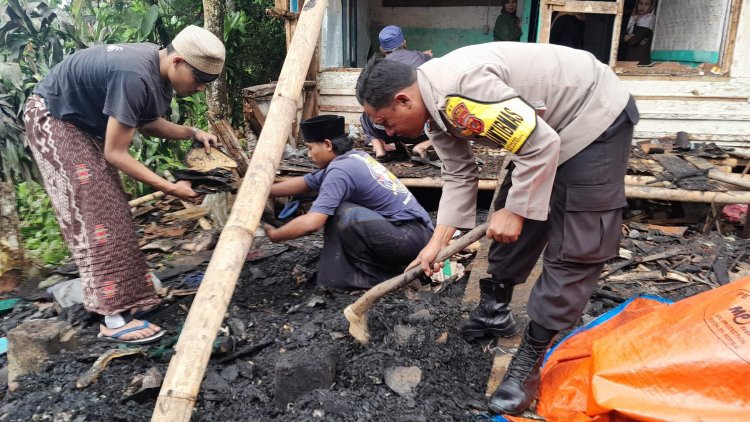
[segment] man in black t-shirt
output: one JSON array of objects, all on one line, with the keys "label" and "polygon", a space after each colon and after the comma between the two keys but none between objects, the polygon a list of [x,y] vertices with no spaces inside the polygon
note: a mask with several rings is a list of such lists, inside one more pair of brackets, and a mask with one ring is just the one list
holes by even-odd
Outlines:
[{"label": "man in black t-shirt", "polygon": [[26,105],[24,118],[29,145],[43,177],[44,186],[52,201],[62,233],[79,268],[86,310],[103,315],[99,336],[111,340],[133,343],[153,342],[164,334],[161,328],[139,318],[146,311],[155,307],[159,302],[133,227],[127,199],[120,181],[118,170],[165,193],[190,201],[199,197],[188,182],[172,183],[162,178],[129,155],[128,150],[136,130],[145,135],[169,139],[192,139],[202,142],[207,150],[216,137],[196,128],[172,123],[161,117],[169,110],[173,94],[188,96],[205,89],[206,84],[217,78],[223,69],[225,54],[223,43],[208,30],[190,25],[179,33],[165,50],[148,43],[100,45],[79,51],[63,60],[36,86]]}]

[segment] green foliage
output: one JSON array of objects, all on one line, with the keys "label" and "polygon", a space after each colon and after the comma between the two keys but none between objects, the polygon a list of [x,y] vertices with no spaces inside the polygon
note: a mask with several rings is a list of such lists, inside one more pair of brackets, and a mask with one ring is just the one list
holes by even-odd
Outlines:
[{"label": "green foliage", "polygon": [[267,9],[274,6],[274,0],[237,0],[236,4],[237,12],[226,14],[224,32],[224,40],[227,51],[226,69],[234,126],[241,126],[243,121],[242,89],[254,85],[268,83],[278,78],[286,53],[283,21],[269,17],[266,13]]},{"label": "green foliage", "polygon": [[34,86],[49,69],[60,61],[74,44],[65,33],[72,27],[68,16],[63,12],[42,2],[21,2],[17,0],[0,0],[0,153],[0,178],[7,180],[31,179],[35,172],[32,160],[25,150],[23,144],[24,131],[22,117],[24,104]]},{"label": "green foliage", "polygon": [[33,256],[47,264],[60,264],[68,255],[68,250],[60,232],[51,203],[42,186],[33,182],[29,183],[24,182],[16,185],[17,203],[22,235],[25,249]]}]

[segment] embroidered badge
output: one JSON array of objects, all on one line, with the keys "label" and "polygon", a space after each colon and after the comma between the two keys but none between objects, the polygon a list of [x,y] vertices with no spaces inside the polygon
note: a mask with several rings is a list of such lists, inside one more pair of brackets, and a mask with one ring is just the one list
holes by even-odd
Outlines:
[{"label": "embroidered badge", "polygon": [[106,47],[106,51],[109,52],[118,52],[123,50],[123,47],[116,45],[109,45]]},{"label": "embroidered badge", "polygon": [[532,107],[519,97],[512,98],[507,100],[495,103],[483,103],[459,96],[447,96],[446,101],[445,113],[453,126],[464,136],[468,137],[477,136],[487,138],[499,146],[513,152],[517,152],[536,128],[536,112]]},{"label": "embroidered badge", "polygon": [[480,134],[484,132],[484,123],[474,115],[472,115],[466,104],[461,102],[454,107],[450,113],[451,119],[456,125],[462,129],[462,134],[469,136],[472,134]]},{"label": "embroidered badge", "polygon": [[101,244],[106,243],[109,236],[108,229],[102,224],[101,224],[94,227],[94,237],[97,242]]},{"label": "embroidered badge", "polygon": [[83,164],[79,164],[75,166],[75,170],[76,176],[80,184],[83,185],[91,182],[92,175],[87,165]]}]

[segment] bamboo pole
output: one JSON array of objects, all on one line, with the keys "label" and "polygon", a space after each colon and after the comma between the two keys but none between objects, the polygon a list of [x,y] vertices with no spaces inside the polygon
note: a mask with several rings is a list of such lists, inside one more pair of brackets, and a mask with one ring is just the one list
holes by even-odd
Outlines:
[{"label": "bamboo pole", "polygon": [[720,171],[713,164],[702,158],[685,156],[686,160],[700,169],[708,169],[708,177],[715,180],[727,183],[747,189],[750,189],[750,180],[747,180],[742,174],[727,173]]},{"label": "bamboo pole", "polygon": [[668,201],[709,203],[720,204],[745,204],[750,203],[750,192],[746,191],[713,192],[705,191],[695,191],[680,189],[674,189],[626,185],[625,188],[626,197],[631,198]]},{"label": "bamboo pole", "polygon": [[[398,178],[407,188],[441,188],[443,184],[441,177],[425,177],[421,178]],[[633,176],[627,175],[624,182],[628,185],[646,185],[646,183],[657,179],[652,176]],[[494,190],[497,185],[497,180],[493,179],[480,179],[478,187],[479,190]],[[277,181],[282,181],[288,179],[288,177],[281,176],[277,177]],[[649,185],[650,186],[663,186],[662,182]]]},{"label": "bamboo pole", "polygon": [[[657,179],[650,176],[629,176],[625,177],[625,189],[626,197],[632,199],[642,199],[670,201],[726,204],[737,203],[741,204],[750,203],[750,191],[738,191],[716,192],[666,188],[659,186],[662,182],[644,186],[647,182]],[[398,178],[407,188],[441,188],[444,182],[439,178],[425,177],[427,178]],[[479,180],[479,190],[493,190],[497,185],[497,180],[489,179]],[[276,181],[283,181],[288,177],[278,177]],[[733,183],[738,181],[733,178]]]},{"label": "bamboo pole", "polygon": [[211,352],[213,343],[224,317],[258,225],[295,116],[299,97],[308,67],[317,41],[327,0],[307,1],[302,10],[296,32],[286,56],[264,128],[228,220],[222,232],[214,253],[186,320],[159,394],[152,417],[153,422],[189,422]]}]

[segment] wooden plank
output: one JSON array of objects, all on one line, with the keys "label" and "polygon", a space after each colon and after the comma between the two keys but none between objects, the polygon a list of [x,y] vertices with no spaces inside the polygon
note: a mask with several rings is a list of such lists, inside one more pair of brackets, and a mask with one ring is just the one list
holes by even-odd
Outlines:
[{"label": "wooden plank", "polygon": [[[750,80],[741,79],[711,78],[698,78],[682,78],[678,79],[667,76],[642,77],[622,75],[620,78],[629,90],[638,100],[660,98],[676,100],[699,100],[703,99],[726,100],[750,100]],[[361,69],[347,69],[346,71],[338,70],[326,70],[320,73],[317,85],[320,95],[354,95],[356,85]]]},{"label": "wooden plank", "polygon": [[728,74],[732,65],[738,31],[742,0],[732,0],[730,4],[730,9],[728,21],[728,29],[725,33],[725,36],[723,42],[723,50],[721,54],[721,74]]},{"label": "wooden plank", "polygon": [[356,106],[334,105],[326,105],[322,104],[318,106],[319,111],[323,112],[334,113],[338,112],[357,113],[362,113],[364,109],[360,106]]},{"label": "wooden plank", "polygon": [[568,1],[548,0],[545,2],[549,7],[550,5],[553,12],[562,12],[594,14],[610,14],[614,15],[622,12],[621,7],[618,7],[618,3],[612,2],[580,1]]},{"label": "wooden plank", "polygon": [[691,140],[708,141],[729,141],[750,142],[750,121],[719,121],[697,120],[659,119],[658,120],[648,119],[643,119],[635,126],[635,137],[640,138],[652,138],[664,136],[675,136],[676,131],[684,131],[689,134]]},{"label": "wooden plank", "polygon": [[732,62],[730,70],[730,75],[734,78],[750,78],[750,6],[745,0],[740,12],[732,56]]},{"label": "wooden plank", "polygon": [[318,89],[319,95],[324,96],[350,96],[354,97],[356,94],[355,87],[347,88],[336,88],[322,87]]},{"label": "wooden plank", "polygon": [[[422,178],[398,178],[406,187],[431,188],[442,188],[443,182],[442,178],[438,177],[424,177]],[[497,185],[497,179],[482,179],[479,182],[478,190],[494,190]]]},{"label": "wooden plank", "polygon": [[726,121],[731,120],[750,121],[750,103],[746,102],[716,101],[689,101],[676,99],[660,100],[638,99],[637,104],[641,119],[690,120],[717,120]]},{"label": "wooden plank", "polygon": [[266,117],[256,100],[257,99],[251,98],[245,101],[247,108],[250,112],[247,118],[251,128],[256,134],[260,134],[265,123]]},{"label": "wooden plank", "polygon": [[701,169],[709,169],[708,174],[709,178],[742,187],[746,189],[750,189],[750,180],[746,180],[743,175],[731,173],[725,173],[720,171],[712,164],[703,158],[687,156],[684,158],[693,165]]},{"label": "wooden plank", "polygon": [[355,96],[351,95],[352,96],[321,96],[320,101],[320,105],[333,106],[338,106],[361,107]]},{"label": "wooden plank", "polygon": [[[277,82],[273,82],[266,84],[256,85],[249,87],[243,88],[242,91],[243,97],[248,98],[248,97],[253,98],[269,97],[273,95],[277,86]],[[306,80],[303,85],[304,90],[309,90],[316,86],[317,82],[313,80]],[[267,100],[270,101],[270,98]]]},{"label": "wooden plank", "polygon": [[682,189],[676,189],[644,187],[639,186],[625,185],[625,193],[627,198],[636,198],[663,201],[692,202],[722,204],[728,204],[739,203],[741,204],[750,203],[750,192],[742,191],[715,192],[686,190]]},{"label": "wooden plank", "polygon": [[726,81],[680,80],[675,81],[668,78],[655,78],[646,80],[636,77],[620,76],[621,79],[632,94],[638,99],[642,98],[647,99],[655,96],[672,98],[676,97],[684,99],[738,99],[747,101],[750,97],[750,80],[733,79]]},{"label": "wooden plank", "polygon": [[361,115],[361,112],[354,113],[350,112],[337,112],[336,114],[344,117],[345,119],[345,123],[346,125],[353,124],[357,126],[359,126],[359,119]]},{"label": "wooden plank", "polygon": [[551,30],[552,16],[552,12],[551,8],[546,5],[543,0],[540,5],[540,22],[538,43],[549,43],[550,34]]},{"label": "wooden plank", "polygon": [[354,90],[358,77],[362,70],[353,68],[352,69],[342,70],[325,70],[320,72],[318,80],[318,89],[324,90],[325,89],[331,89],[344,88]]},{"label": "wooden plank", "polygon": [[610,1],[606,2],[590,1],[542,0],[540,5],[541,15],[541,21],[539,42],[548,44],[550,35],[552,22],[552,14],[555,12],[562,12],[592,14],[606,14],[615,15],[611,43],[609,65],[614,66],[616,62],[623,11],[623,0]]},{"label": "wooden plank", "polygon": [[653,154],[652,158],[658,162],[674,177],[679,178],[695,172],[696,168],[692,165],[680,157],[674,154]]},{"label": "wooden plank", "polygon": [[[624,0],[620,0],[616,2],[617,8],[614,21],[613,32],[610,50],[610,54],[609,65],[612,66],[616,65],[619,47],[622,23],[623,16]],[[606,3],[598,3],[601,4],[608,4]]]},{"label": "wooden plank", "polygon": [[224,145],[232,159],[236,162],[238,175],[241,179],[245,175],[249,162],[246,152],[242,149],[241,144],[236,134],[230,124],[225,119],[215,120],[210,117],[210,115],[206,115],[210,124],[219,141]]}]

